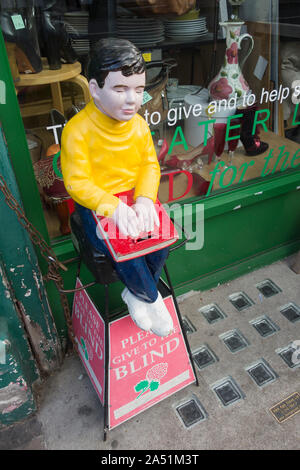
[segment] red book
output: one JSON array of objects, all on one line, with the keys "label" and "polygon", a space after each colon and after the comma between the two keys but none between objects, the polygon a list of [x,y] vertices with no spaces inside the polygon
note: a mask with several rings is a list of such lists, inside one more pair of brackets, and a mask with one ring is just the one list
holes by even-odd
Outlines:
[{"label": "red book", "polygon": [[[124,235],[118,228],[111,218],[97,215],[95,211],[92,211],[94,218],[97,223],[97,232],[100,238],[104,240],[114,260],[118,262],[126,261],[141,256],[146,255],[150,253],[169,246],[177,241],[178,237],[178,233],[161,203],[157,199],[155,206],[160,222],[160,227],[155,226],[152,232],[142,233],[135,239]],[[130,206],[135,204],[133,197],[134,191],[132,190],[116,194],[123,202]]]}]

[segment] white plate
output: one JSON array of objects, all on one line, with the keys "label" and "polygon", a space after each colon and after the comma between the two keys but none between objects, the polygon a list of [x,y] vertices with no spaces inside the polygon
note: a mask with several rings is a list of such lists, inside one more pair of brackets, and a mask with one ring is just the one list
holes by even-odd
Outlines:
[{"label": "white plate", "polygon": [[205,31],[197,32],[190,32],[182,33],[184,32],[172,33],[166,33],[167,36],[195,36],[208,33],[208,30],[203,30]]},{"label": "white plate", "polygon": [[118,35],[126,38],[126,37],[149,38],[160,37],[164,35],[164,33],[154,33],[156,34],[150,33],[145,33],[144,31],[143,35],[141,32],[140,34],[136,33],[124,33],[117,31],[117,33]]},{"label": "white plate", "polygon": [[179,33],[184,32],[182,33],[191,32],[198,32],[205,31],[208,29],[205,27],[201,27],[203,28],[186,29],[175,29],[177,30],[169,29],[164,30],[168,33]]},{"label": "white plate", "polygon": [[68,12],[64,13],[64,16],[69,17],[77,18],[80,17],[87,18],[89,17],[89,13],[87,12],[78,11],[74,11],[72,12]]},{"label": "white plate", "polygon": [[135,26],[140,27],[141,25],[145,26],[154,27],[160,25],[158,26],[163,26],[163,22],[162,21],[158,21],[144,20],[142,18],[138,20],[131,20],[127,19],[123,21],[119,19],[117,19],[116,23],[121,25],[129,27],[130,26],[134,27]]},{"label": "white plate", "polygon": [[78,19],[79,18],[66,17],[66,21],[71,22],[75,24],[87,23],[89,19],[90,18],[86,18],[86,17]]},{"label": "white plate", "polygon": [[80,31],[87,31],[88,29],[88,25],[84,26],[79,26],[73,25],[69,23],[65,23],[66,27],[73,30]]},{"label": "white plate", "polygon": [[65,21],[70,24],[79,26],[82,25],[87,25],[88,23],[88,18],[86,21],[86,19],[79,21],[75,21],[71,19],[73,18],[66,18],[66,20]]},{"label": "white plate", "polygon": [[88,27],[84,28],[80,28],[72,26],[73,25],[66,24],[66,27],[68,30],[82,32],[86,32],[88,31]]},{"label": "white plate", "polygon": [[162,36],[155,36],[149,37],[143,36],[145,37],[139,36],[141,37],[137,36],[122,36],[118,34],[117,36],[122,39],[126,39],[132,42],[138,41],[140,42],[155,41],[159,41],[164,40],[165,36],[161,35]]},{"label": "white plate", "polygon": [[116,28],[116,32],[117,31],[125,35],[126,34],[145,34],[143,33],[152,34],[162,34],[166,31],[164,30],[150,30],[146,29],[140,30],[131,29],[123,30],[125,29]]},{"label": "white plate", "polygon": [[167,37],[170,38],[176,39],[181,38],[195,38],[197,37],[206,35],[208,32],[209,31],[205,31],[200,33],[186,34],[185,35],[179,34],[175,34],[169,35],[171,34],[166,34]]},{"label": "white plate", "polygon": [[124,31],[164,31],[164,27],[157,26],[153,27],[148,26],[150,27],[144,26],[146,27],[141,26],[137,27],[125,26],[127,27],[116,24],[117,29]]},{"label": "white plate", "polygon": [[124,24],[116,22],[116,26],[121,28],[124,29],[133,29],[137,28],[140,29],[144,28],[151,29],[164,29],[164,25],[162,23],[156,24],[138,24],[134,25],[130,24]]},{"label": "white plate", "polygon": [[177,25],[179,24],[173,25],[165,25],[165,28],[172,29],[191,29],[197,27],[202,27],[206,25],[205,21],[204,23],[191,25]]},{"label": "white plate", "polygon": [[207,30],[203,30],[205,31],[197,32],[189,32],[183,33],[185,32],[171,33],[166,33],[166,35],[170,37],[175,36],[175,37],[180,36],[184,37],[187,36],[194,36],[206,34],[209,31]]},{"label": "white plate", "polygon": [[203,34],[195,36],[179,36],[167,37],[170,39],[178,41],[187,41],[196,40],[206,35],[208,33],[204,33],[206,34]]},{"label": "white plate", "polygon": [[192,30],[197,29],[206,28],[206,24],[204,23],[203,25],[199,25],[181,26],[166,26],[165,29],[168,30]]},{"label": "white plate", "polygon": [[140,46],[148,47],[152,45],[154,45],[163,41],[164,41],[164,38],[162,38],[158,40],[148,41],[139,41],[133,40],[132,42],[137,45]]},{"label": "white plate", "polygon": [[183,100],[185,96],[193,93],[198,90],[201,86],[189,85],[179,85],[176,89],[172,91],[168,91],[168,87],[167,90],[167,94],[168,100]]},{"label": "white plate", "polygon": [[180,20],[182,21],[175,20],[164,20],[164,23],[171,24],[195,24],[201,22],[206,21],[206,17],[202,17],[197,19],[191,20]]},{"label": "white plate", "polygon": [[165,31],[170,33],[174,33],[175,34],[183,32],[184,33],[189,32],[193,33],[194,32],[203,31],[207,30],[207,27],[202,27],[204,28],[187,29],[175,29],[177,30],[170,29],[166,29]]},{"label": "white plate", "polygon": [[206,24],[206,21],[202,21],[204,22],[200,22],[191,24],[183,24],[176,22],[178,23],[165,23],[165,27],[180,28],[185,28],[190,27],[201,26]]},{"label": "white plate", "polygon": [[206,23],[202,23],[204,24],[188,25],[187,26],[181,25],[165,25],[165,29],[173,29],[177,30],[182,29],[188,29],[201,28],[206,27]]},{"label": "white plate", "polygon": [[175,34],[173,35],[179,34],[177,35],[186,34],[198,34],[200,32],[205,32],[209,30],[206,28],[204,28],[200,30],[189,30],[185,31],[181,30],[175,31],[165,31],[166,33]]},{"label": "white plate", "polygon": [[149,36],[159,36],[164,34],[164,31],[150,32],[152,31],[139,31],[141,32],[135,31],[122,31],[118,29],[115,31],[123,36],[129,35],[127,36],[139,36],[143,37],[144,35]]}]

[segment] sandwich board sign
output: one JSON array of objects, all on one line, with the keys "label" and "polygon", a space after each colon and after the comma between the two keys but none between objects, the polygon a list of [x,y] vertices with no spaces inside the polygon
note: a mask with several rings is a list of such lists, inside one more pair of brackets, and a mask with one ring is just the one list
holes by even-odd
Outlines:
[{"label": "sandwich board sign", "polygon": [[[118,319],[109,322],[108,328],[109,340],[109,351],[105,351],[105,327],[103,318],[84,289],[75,293],[73,307],[73,327],[81,359],[93,384],[102,404],[104,405],[104,390],[106,377],[108,381],[108,428],[112,429],[187,386],[195,382],[195,377],[177,315],[172,296],[166,297],[164,301],[172,317],[175,331],[166,337],[159,337],[150,331],[146,332],[137,327],[128,314]],[[109,354],[108,363],[108,370],[105,372],[105,354]],[[81,283],[78,279],[75,287],[80,287]]]},{"label": "sandwich board sign", "polygon": [[[89,296],[84,289],[75,293],[74,298],[72,316],[73,330],[78,349],[78,353],[103,406],[104,404],[105,370],[105,323]],[[81,281],[77,279],[76,284],[76,288],[82,287]]]}]

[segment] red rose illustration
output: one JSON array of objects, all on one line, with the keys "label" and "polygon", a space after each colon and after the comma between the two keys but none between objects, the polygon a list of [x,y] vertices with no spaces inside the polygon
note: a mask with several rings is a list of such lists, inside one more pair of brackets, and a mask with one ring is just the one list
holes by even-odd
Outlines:
[{"label": "red rose illustration", "polygon": [[227,59],[229,64],[237,64],[238,62],[238,46],[237,42],[233,42],[230,48],[226,50]]},{"label": "red rose illustration", "polygon": [[217,81],[211,84],[210,87],[210,94],[213,99],[226,99],[229,97],[233,90],[231,86],[229,84],[227,79],[226,78],[222,78]]}]

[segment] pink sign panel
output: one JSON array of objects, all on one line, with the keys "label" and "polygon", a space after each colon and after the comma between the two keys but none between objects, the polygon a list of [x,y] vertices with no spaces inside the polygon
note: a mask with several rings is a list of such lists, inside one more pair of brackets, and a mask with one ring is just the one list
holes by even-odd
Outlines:
[{"label": "pink sign panel", "polygon": [[[102,404],[104,404],[105,365],[105,326],[102,318],[85,290],[82,290],[75,293],[74,297],[72,317],[73,329],[78,348],[79,354],[86,370],[93,384]],[[77,279],[75,288],[82,287],[81,281]]]},{"label": "pink sign panel", "polygon": [[194,382],[195,378],[171,295],[164,300],[174,322],[174,332],[166,337],[160,337],[150,332],[143,331],[134,324],[129,315],[110,323],[109,332],[110,356],[109,387],[109,429],[113,428],[181,389]]}]

